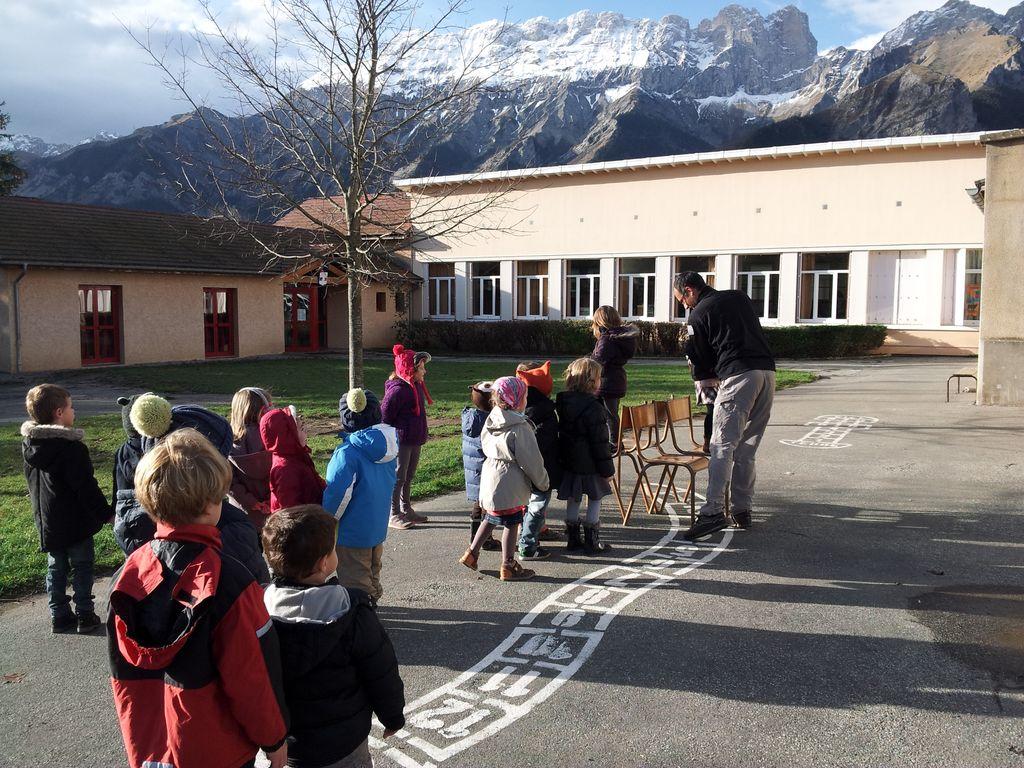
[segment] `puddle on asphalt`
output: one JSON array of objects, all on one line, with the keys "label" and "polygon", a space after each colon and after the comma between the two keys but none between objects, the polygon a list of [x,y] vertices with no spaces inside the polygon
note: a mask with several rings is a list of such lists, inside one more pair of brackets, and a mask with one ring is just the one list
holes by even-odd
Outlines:
[{"label": "puddle on asphalt", "polygon": [[1024,589],[1000,585],[957,585],[943,587],[911,598],[909,606],[916,619],[934,633],[943,651],[962,663],[991,675],[995,691],[1024,689]]}]

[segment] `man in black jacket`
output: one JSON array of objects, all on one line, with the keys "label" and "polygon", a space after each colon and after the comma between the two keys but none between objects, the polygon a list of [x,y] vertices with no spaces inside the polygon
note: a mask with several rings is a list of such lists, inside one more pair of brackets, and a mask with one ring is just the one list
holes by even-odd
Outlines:
[{"label": "man in black jacket", "polygon": [[688,540],[696,540],[727,527],[724,506],[726,489],[731,486],[734,524],[740,528],[749,528],[755,479],[755,455],[770,417],[775,385],[775,362],[750,299],[739,290],[716,291],[696,272],[687,272],[676,276],[673,285],[674,297],[690,310],[688,322],[689,349],[698,393],[704,386],[713,386],[716,382],[707,378],[712,371],[719,383],[715,402],[707,495],[696,522],[683,536]]}]

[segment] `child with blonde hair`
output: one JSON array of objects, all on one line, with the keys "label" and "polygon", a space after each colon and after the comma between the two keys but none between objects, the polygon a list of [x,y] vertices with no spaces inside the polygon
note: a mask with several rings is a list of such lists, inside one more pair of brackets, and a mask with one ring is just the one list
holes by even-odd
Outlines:
[{"label": "child with blonde hair", "polygon": [[534,489],[543,492],[549,490],[549,480],[533,427],[523,414],[527,399],[527,383],[508,375],[493,382],[492,409],[481,432],[481,444],[485,458],[480,481],[479,503],[484,512],[484,518],[470,547],[459,561],[473,570],[477,570],[479,551],[495,527],[503,528],[501,540],[503,561],[500,570],[501,581],[525,580],[535,575],[534,571],[523,568],[515,558],[519,528]]},{"label": "child with blonde hair", "polygon": [[272,459],[270,452],[266,450],[260,432],[260,419],[264,412],[273,406],[270,395],[266,390],[255,387],[244,387],[234,394],[231,405],[230,422],[232,431],[233,443],[228,457],[232,467],[232,480],[229,495],[247,514],[257,530],[261,529],[270,513],[270,498],[269,477]]},{"label": "child with blonde hair", "polygon": [[[580,358],[570,363],[565,373],[565,390],[557,395],[556,402],[559,424],[559,454],[563,477],[558,489],[558,498],[566,501],[566,515],[567,551],[582,551],[589,556],[607,551],[611,548],[600,541],[599,520],[601,500],[612,492],[609,480],[615,473],[611,455],[612,447],[609,441],[609,413],[596,394],[602,379],[602,366],[591,358]],[[583,495],[587,496],[587,510],[581,539],[580,509]]]}]

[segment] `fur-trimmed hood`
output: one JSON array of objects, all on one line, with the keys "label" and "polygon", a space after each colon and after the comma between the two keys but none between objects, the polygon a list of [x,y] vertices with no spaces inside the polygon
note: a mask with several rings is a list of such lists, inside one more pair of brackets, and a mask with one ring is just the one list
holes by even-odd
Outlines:
[{"label": "fur-trimmed hood", "polygon": [[21,435],[28,440],[59,439],[78,441],[84,440],[84,430],[76,428],[71,428],[53,424],[41,424],[28,420],[21,425]]}]

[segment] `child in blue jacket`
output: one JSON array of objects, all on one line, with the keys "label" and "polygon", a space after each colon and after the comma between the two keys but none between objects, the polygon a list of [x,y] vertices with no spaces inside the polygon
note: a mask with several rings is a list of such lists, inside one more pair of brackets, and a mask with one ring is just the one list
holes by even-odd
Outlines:
[{"label": "child in blue jacket", "polygon": [[[462,452],[467,500],[473,504],[470,519],[471,524],[470,541],[474,540],[483,518],[483,512],[478,502],[481,474],[485,457],[482,450],[480,438],[483,426],[490,412],[492,387],[491,382],[484,381],[470,387],[472,405],[466,407],[462,412]],[[483,549],[491,551],[500,549],[500,543],[491,537],[483,542]]]},{"label": "child in blue jacket", "polygon": [[399,449],[398,437],[394,428],[381,422],[381,407],[378,399],[370,390],[351,389],[339,402],[339,412],[344,441],[335,451],[328,465],[322,506],[338,520],[337,536],[338,580],[342,586],[364,590],[376,604],[383,594],[380,578],[382,567],[383,542],[386,538],[393,490],[396,480],[396,461]]}]

